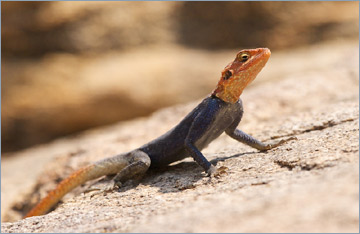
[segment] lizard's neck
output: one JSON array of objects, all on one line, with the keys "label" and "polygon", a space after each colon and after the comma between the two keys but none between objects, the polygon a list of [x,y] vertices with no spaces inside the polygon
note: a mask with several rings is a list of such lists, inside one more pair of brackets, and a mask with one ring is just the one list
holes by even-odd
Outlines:
[{"label": "lizard's neck", "polygon": [[225,101],[214,94],[213,93],[209,95],[211,98],[219,100],[220,102],[226,104],[230,105],[238,102],[240,98],[235,101],[236,102],[231,102]]},{"label": "lizard's neck", "polygon": [[211,95],[216,97],[220,99],[225,102],[230,103],[236,103],[239,99],[242,92],[245,87],[241,88],[237,88],[240,86],[233,85],[227,86],[222,85],[224,84],[218,84],[214,91],[213,91]]}]

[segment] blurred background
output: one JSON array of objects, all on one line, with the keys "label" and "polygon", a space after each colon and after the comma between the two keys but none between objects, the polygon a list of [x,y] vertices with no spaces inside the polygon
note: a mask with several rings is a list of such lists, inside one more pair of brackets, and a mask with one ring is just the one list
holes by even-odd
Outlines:
[{"label": "blurred background", "polygon": [[1,149],[2,153],[17,151],[38,144],[45,143],[62,136],[71,135],[87,129],[137,117],[148,115],[159,108],[202,98],[212,91],[219,79],[221,70],[233,59],[237,51],[244,48],[267,47],[274,51],[284,51],[330,41],[342,42],[359,38],[359,2],[354,2],[1,2],[2,24],[2,59],[1,80],[2,116]]}]

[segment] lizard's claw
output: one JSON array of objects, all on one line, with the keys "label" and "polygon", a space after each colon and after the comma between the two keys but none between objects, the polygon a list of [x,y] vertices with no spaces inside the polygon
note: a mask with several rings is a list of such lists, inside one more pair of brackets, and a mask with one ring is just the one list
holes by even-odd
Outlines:
[{"label": "lizard's claw", "polygon": [[208,176],[211,176],[216,174],[217,172],[217,168],[215,166],[211,165],[209,169],[207,171]]},{"label": "lizard's claw", "polygon": [[217,178],[222,174],[226,173],[226,171],[228,168],[224,166],[219,167],[219,168],[214,167],[216,166],[211,165],[211,167],[209,168],[207,172],[210,177],[215,177]]},{"label": "lizard's claw", "polygon": [[117,181],[114,180],[112,184],[112,188],[111,189],[113,190],[118,189],[122,187],[122,183],[123,182]]},{"label": "lizard's claw", "polygon": [[297,138],[295,137],[291,137],[289,138],[280,140],[278,143],[272,144],[268,144],[267,146],[264,150],[264,151],[272,149],[281,145],[291,140],[297,140]]},{"label": "lizard's claw", "polygon": [[103,194],[107,195],[106,194],[120,188],[122,186],[121,182],[117,182],[112,180],[111,183],[106,185],[107,186],[102,186],[102,188],[97,187],[88,189],[85,192],[85,193],[95,191],[97,191],[93,193],[92,195],[91,193],[91,197],[92,197],[96,195]]}]

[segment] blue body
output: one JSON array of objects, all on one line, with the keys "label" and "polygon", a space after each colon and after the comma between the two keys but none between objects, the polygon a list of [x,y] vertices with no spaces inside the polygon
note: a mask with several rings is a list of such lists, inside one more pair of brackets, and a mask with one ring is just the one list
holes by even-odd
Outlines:
[{"label": "blue body", "polygon": [[191,156],[206,170],[211,166],[211,165],[201,153],[200,151],[212,141],[218,137],[224,132],[230,133],[234,132],[242,117],[243,113],[243,108],[241,100],[233,104],[231,103],[227,103],[216,97],[211,96],[206,98],[176,126],[163,135],[139,148],[139,149],[147,154],[151,160],[151,167],[160,167],[185,158]]}]

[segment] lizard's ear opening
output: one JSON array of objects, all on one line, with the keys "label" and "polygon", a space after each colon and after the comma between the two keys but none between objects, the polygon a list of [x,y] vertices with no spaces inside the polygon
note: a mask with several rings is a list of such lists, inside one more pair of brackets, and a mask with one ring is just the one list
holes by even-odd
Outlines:
[{"label": "lizard's ear opening", "polygon": [[226,70],[223,74],[223,80],[227,80],[232,76],[233,72],[229,70]]}]

